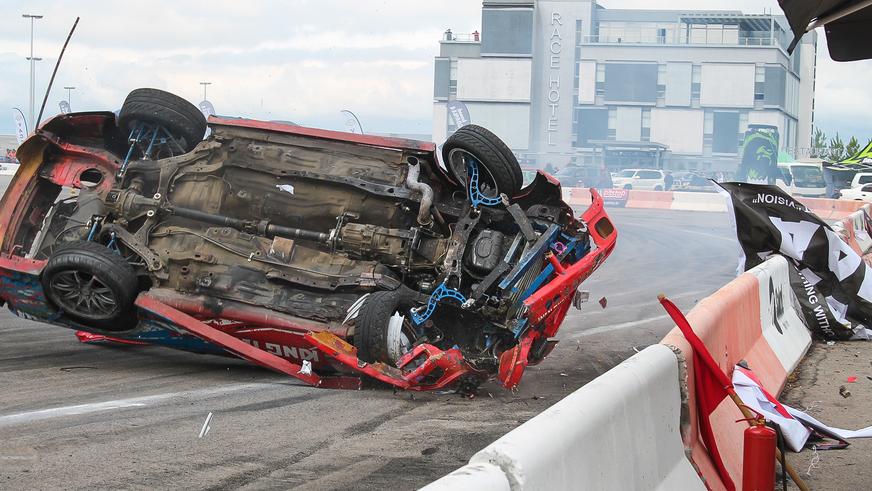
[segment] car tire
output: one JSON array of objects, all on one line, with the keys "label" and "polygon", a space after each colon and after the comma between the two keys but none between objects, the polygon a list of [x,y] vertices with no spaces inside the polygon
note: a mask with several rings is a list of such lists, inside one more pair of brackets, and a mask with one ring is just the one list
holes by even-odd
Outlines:
[{"label": "car tire", "polygon": [[464,153],[469,154],[477,160],[489,176],[490,185],[495,185],[497,193],[503,193],[510,197],[515,196],[520,190],[523,183],[523,174],[515,156],[502,140],[485,128],[475,125],[467,125],[459,129],[447,139],[443,146],[442,153],[446,166],[459,183],[466,184],[467,178],[465,167],[465,161],[461,160]]},{"label": "car tire", "polygon": [[142,122],[161,125],[169,131],[179,142],[185,152],[189,152],[202,140],[207,128],[207,122],[201,111],[195,106],[186,100],[171,93],[156,89],[146,88],[140,88],[130,92],[121,108],[118,119],[119,126],[126,131],[132,131],[136,124]]},{"label": "car tire", "polygon": [[367,295],[357,314],[353,339],[358,358],[369,363],[382,362],[394,365],[403,351],[403,345],[402,333],[396,330],[396,326],[391,327],[391,318],[407,306],[400,291],[379,291]]},{"label": "car tire", "polygon": [[632,185],[628,184],[626,185],[624,185],[623,189],[627,190],[631,190],[632,189]]},{"label": "car tire", "polygon": [[659,185],[658,185],[654,187],[654,191],[663,191],[663,187]]},{"label": "car tire", "polygon": [[45,294],[50,301],[70,318],[89,326],[110,331],[121,331],[129,329],[135,325],[136,318],[133,305],[139,290],[136,272],[119,254],[96,242],[80,241],[62,245],[53,253],[42,272],[41,279]]}]

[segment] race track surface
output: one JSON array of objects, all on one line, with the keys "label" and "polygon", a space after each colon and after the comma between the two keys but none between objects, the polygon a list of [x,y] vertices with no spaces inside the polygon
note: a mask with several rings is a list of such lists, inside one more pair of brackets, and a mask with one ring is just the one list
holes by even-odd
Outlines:
[{"label": "race track surface", "polygon": [[[737,250],[728,214],[609,209],[620,233],[616,252],[585,285],[592,297],[581,312],[573,310],[560,332],[561,343],[544,363],[528,370],[517,393],[508,392],[488,382],[473,400],[450,394],[395,393],[385,388],[368,388],[360,392],[314,389],[238,360],[151,347],[100,347],[79,344],[72,331],[19,319],[3,309],[0,318],[0,489],[95,488],[152,489],[156,488],[415,489],[463,465],[473,453],[642,348],[657,341],[672,327],[655,296],[664,292],[686,310],[735,276]],[[198,438],[208,413],[214,413],[208,434]],[[596,301],[607,298],[605,310]]]}]

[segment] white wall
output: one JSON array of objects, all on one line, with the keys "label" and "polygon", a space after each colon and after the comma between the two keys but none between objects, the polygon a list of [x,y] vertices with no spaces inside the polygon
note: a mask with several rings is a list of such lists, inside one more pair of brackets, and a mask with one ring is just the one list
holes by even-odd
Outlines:
[{"label": "white wall", "polygon": [[641,117],[642,107],[630,107],[618,106],[616,113],[616,140],[621,141],[640,141],[641,137]]},{"label": "white wall", "polygon": [[814,89],[815,61],[816,51],[815,44],[809,43],[800,43],[797,49],[801,51],[800,85],[799,90],[797,140],[797,147],[809,147],[812,134],[812,117],[814,97]]},{"label": "white wall", "polygon": [[755,64],[727,64],[705,63],[701,65],[701,85],[700,106],[728,107],[754,107]]},{"label": "white wall", "polygon": [[530,104],[477,103],[473,102],[466,102],[470,115],[471,122],[485,127],[497,135],[513,150],[525,150],[529,148],[530,125]]},{"label": "white wall", "polygon": [[438,144],[443,143],[447,138],[447,104],[445,103],[438,102],[433,104],[433,118],[432,141]]},{"label": "white wall", "polygon": [[691,102],[692,63],[680,62],[674,63],[670,62],[666,64],[666,82],[665,105],[670,106],[689,106]]},{"label": "white wall", "polygon": [[578,102],[582,104],[592,104],[595,102],[596,70],[597,65],[596,61],[581,61],[579,64],[579,87]]},{"label": "white wall", "polygon": [[474,59],[460,58],[457,64],[457,98],[461,100],[488,101],[530,102],[531,93],[531,59],[506,59],[494,58]]},{"label": "white wall", "polygon": [[651,130],[650,141],[659,143],[666,144],[673,153],[698,155],[703,152],[703,134],[704,114],[703,110],[685,109],[675,109],[653,108],[651,115]]}]

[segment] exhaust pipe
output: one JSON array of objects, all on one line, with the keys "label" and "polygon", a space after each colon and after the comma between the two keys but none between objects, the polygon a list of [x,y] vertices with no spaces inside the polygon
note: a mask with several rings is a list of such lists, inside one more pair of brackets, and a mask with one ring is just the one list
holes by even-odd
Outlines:
[{"label": "exhaust pipe", "polygon": [[411,190],[421,192],[422,196],[419,210],[417,220],[420,225],[430,225],[433,220],[430,210],[433,202],[433,190],[429,185],[418,181],[420,174],[420,167],[419,160],[415,157],[411,156],[407,158],[407,163],[409,167],[409,171],[406,180],[406,184]]}]

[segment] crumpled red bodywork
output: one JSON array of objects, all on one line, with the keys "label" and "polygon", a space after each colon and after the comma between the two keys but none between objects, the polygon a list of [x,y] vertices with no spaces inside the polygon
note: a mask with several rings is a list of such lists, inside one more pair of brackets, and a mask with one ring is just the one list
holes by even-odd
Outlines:
[{"label": "crumpled red bodywork", "polygon": [[[187,295],[171,290],[154,289],[141,292],[136,302],[139,327],[126,333],[112,336],[62,317],[46,298],[39,278],[46,261],[23,258],[27,244],[17,242],[24,229],[38,227],[50,202],[41,195],[47,185],[81,188],[80,176],[84,168],[101,167],[114,174],[120,163],[113,153],[65,143],[63,133],[72,131],[108,141],[115,137],[113,113],[80,113],[60,116],[46,122],[17,152],[21,165],[0,204],[0,301],[20,316],[77,330],[81,342],[161,345],[199,353],[229,354],[292,377],[317,387],[358,389],[363,375],[404,390],[435,390],[453,386],[467,378],[482,380],[488,376],[466,361],[458,348],[443,350],[430,344],[417,345],[394,365],[361,362],[343,329],[249,305],[231,302],[210,302],[207,298]],[[499,358],[498,381],[509,390],[517,387],[527,365],[539,362],[557,343],[552,340],[572,304],[578,286],[600,266],[614,249],[617,233],[604,210],[602,198],[592,189],[592,206],[578,219],[586,226],[595,247],[575,262],[558,263],[553,256],[541,259],[550,262],[555,273],[523,302],[522,317],[530,327],[521,332],[516,345]],[[356,135],[246,120],[221,120],[221,124],[268,125],[270,130],[310,137],[354,141],[364,145],[413,148],[417,151],[435,152],[435,145],[405,140]],[[527,195],[541,193],[560,193],[560,184],[542,172],[526,191]],[[99,186],[109,188],[114,184],[107,178]],[[530,354],[538,346],[536,357]]]}]

